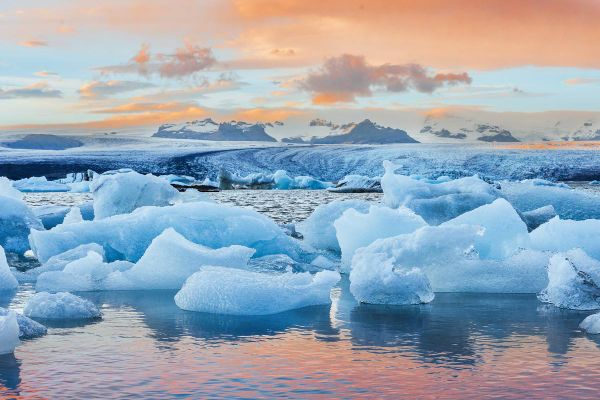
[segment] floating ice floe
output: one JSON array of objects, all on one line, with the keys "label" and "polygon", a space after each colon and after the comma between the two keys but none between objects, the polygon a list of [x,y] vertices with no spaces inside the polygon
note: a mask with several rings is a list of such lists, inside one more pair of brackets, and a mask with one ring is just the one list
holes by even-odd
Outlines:
[{"label": "floating ice floe", "polygon": [[118,215],[102,219],[74,224],[59,225],[49,231],[32,231],[30,238],[31,247],[42,264],[54,256],[86,243],[97,243],[104,247],[107,261],[123,260],[137,262],[155,237],[171,227],[194,243],[213,248],[227,247],[235,244],[256,249],[256,256],[275,254],[285,254],[298,261],[307,254],[302,243],[288,236],[284,232],[275,222],[253,210],[221,204],[204,202],[178,204],[166,207],[145,207],[137,209],[130,214]]},{"label": "floating ice floe", "polygon": [[382,193],[381,182],[381,177],[371,177],[360,175],[348,175],[338,181],[335,187],[327,189],[332,192],[343,193]]},{"label": "floating ice floe", "polygon": [[52,294],[45,292],[40,292],[32,296],[25,305],[24,311],[24,315],[32,318],[45,319],[57,319],[61,320],[74,319],[91,319],[100,318],[102,314],[98,308],[91,302],[87,300],[70,293],[62,292]]},{"label": "floating ice floe", "polygon": [[306,273],[288,273],[279,274],[254,272],[229,268],[207,266],[203,268],[188,278],[181,290],[176,294],[175,299],[177,306],[185,310],[221,314],[246,315],[262,315],[273,314],[302,307],[331,303],[330,292],[340,279],[339,273],[332,271],[323,271],[313,275]]},{"label": "floating ice floe", "polygon": [[16,316],[14,312],[9,312],[8,314],[0,317],[0,355],[13,353],[16,347],[20,344],[19,335],[19,327],[17,321]]},{"label": "floating ice floe", "polygon": [[587,310],[600,309],[600,261],[589,257],[582,249],[575,249],[562,254],[556,254],[550,258],[548,266],[548,276],[549,282],[547,287],[540,293],[539,298],[541,301],[553,304],[558,307],[563,308],[581,310]]},{"label": "floating ice floe", "polygon": [[515,208],[521,212],[531,211],[548,205],[552,205],[556,213],[563,219],[572,219],[576,220],[593,219],[600,219],[600,195],[598,194],[572,188],[564,184],[551,182],[539,179],[512,182],[508,181],[501,181],[501,193]]},{"label": "floating ice floe", "polygon": [[417,229],[427,225],[425,221],[411,210],[404,207],[394,209],[378,205],[371,205],[367,213],[362,213],[354,209],[347,209],[339,218],[335,220],[334,225],[341,252],[342,271],[349,272],[351,261],[354,254],[357,249],[368,245],[378,239],[395,236],[401,234],[414,232]]},{"label": "floating ice floe", "polygon": [[351,209],[361,212],[367,212],[372,203],[367,201],[354,199],[355,200],[337,200],[327,204],[319,205],[307,219],[297,225],[297,229],[303,236],[305,242],[310,245],[318,249],[330,251],[336,253],[340,253],[340,247],[337,238],[334,223],[346,210]]},{"label": "floating ice floe", "polygon": [[147,206],[169,206],[180,193],[166,181],[150,174],[143,175],[131,170],[126,170],[110,171],[98,176],[93,180],[90,187],[94,200],[93,204],[95,219],[101,219],[120,214],[127,214],[140,207]]},{"label": "floating ice floe", "polygon": [[44,229],[40,221],[33,213],[22,199],[22,194],[14,188],[9,180],[2,177],[0,180],[0,245],[8,252],[13,252],[23,254],[29,247],[27,237],[32,229]]},{"label": "floating ice floe", "polygon": [[282,170],[278,170],[273,174],[274,186],[275,189],[283,190],[298,189],[313,189],[311,190],[326,189],[332,187],[333,183],[321,181],[309,176],[297,176],[292,178],[288,175],[286,171]]},{"label": "floating ice floe", "polygon": [[395,170],[399,168],[390,162],[384,161],[385,173],[381,180],[381,184],[384,194],[384,203],[388,206],[394,208],[405,206],[414,211],[430,224],[437,225],[478,207],[492,202],[501,195],[499,191],[493,186],[475,176],[446,181],[432,181],[416,179],[412,177],[396,174]]},{"label": "floating ice floe", "polygon": [[10,291],[15,290],[18,286],[18,282],[17,280],[11,271],[7,262],[5,252],[1,245],[0,248],[0,291]]},{"label": "floating ice floe", "polygon": [[55,181],[48,181],[46,177],[42,176],[43,177],[32,177],[19,180],[13,182],[13,186],[17,189],[22,192],[67,192],[72,189],[66,184]]},{"label": "floating ice floe", "polygon": [[5,317],[10,314],[14,314],[16,318],[19,330],[19,339],[30,339],[39,337],[44,336],[47,332],[47,328],[43,325],[23,315],[14,312],[4,308],[0,307],[0,317]]},{"label": "floating ice floe", "polygon": [[[41,222],[45,229],[50,229],[62,223],[63,223],[65,217],[71,209],[72,207],[56,205],[43,205],[41,206],[33,206],[31,209],[34,214]],[[89,201],[77,206],[80,210],[83,220],[94,220],[93,202]]]},{"label": "floating ice floe", "polygon": [[580,323],[579,328],[583,330],[589,334],[600,334],[600,313],[596,313],[588,316]]}]

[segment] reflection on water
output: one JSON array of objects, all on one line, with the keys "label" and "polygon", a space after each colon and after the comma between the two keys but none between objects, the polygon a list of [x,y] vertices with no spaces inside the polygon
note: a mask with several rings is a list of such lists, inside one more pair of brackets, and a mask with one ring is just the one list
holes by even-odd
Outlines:
[{"label": "reflection on water", "polygon": [[[346,278],[334,292],[332,305],[311,307],[270,316],[254,317],[224,316],[182,311],[173,302],[174,291],[85,293],[81,294],[102,308],[104,320],[94,323],[51,327],[48,336],[24,342],[14,355],[0,357],[0,389],[5,394],[47,397],[99,398],[137,396],[148,398],[163,398],[177,395],[197,397],[248,397],[277,396],[306,397],[314,394],[349,397],[391,396],[399,393],[408,396],[452,397],[461,396],[540,397],[551,393],[559,397],[595,397],[600,383],[600,340],[577,331],[578,323],[590,313],[561,310],[541,304],[533,295],[439,294],[431,305],[396,307],[357,304],[349,293]],[[16,295],[11,306],[19,310],[32,291],[28,288]]]}]

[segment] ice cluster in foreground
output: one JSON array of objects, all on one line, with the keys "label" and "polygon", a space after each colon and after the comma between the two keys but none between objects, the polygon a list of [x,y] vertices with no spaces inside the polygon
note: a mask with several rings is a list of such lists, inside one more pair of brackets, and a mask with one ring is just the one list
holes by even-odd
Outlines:
[{"label": "ice cluster in foreground", "polygon": [[100,318],[102,315],[100,311],[92,302],[67,292],[61,292],[53,294],[45,292],[39,292],[30,298],[26,304],[24,310],[24,315],[28,317],[42,319],[59,319],[63,320],[70,319],[91,319]]},{"label": "ice cluster in foreground", "polygon": [[0,291],[8,291],[15,290],[18,286],[18,282],[17,280],[11,271],[7,262],[5,252],[1,245],[0,248]]},{"label": "ice cluster in foreground", "polygon": [[0,355],[4,354],[8,354],[14,352],[15,348],[20,344],[19,335],[19,327],[17,321],[16,316],[14,312],[10,312],[5,315],[0,315]]},{"label": "ice cluster in foreground", "polygon": [[11,314],[14,314],[16,318],[19,330],[19,339],[30,339],[42,336],[47,333],[47,328],[43,325],[23,315],[14,312],[4,308],[0,307],[0,317],[5,317]]}]

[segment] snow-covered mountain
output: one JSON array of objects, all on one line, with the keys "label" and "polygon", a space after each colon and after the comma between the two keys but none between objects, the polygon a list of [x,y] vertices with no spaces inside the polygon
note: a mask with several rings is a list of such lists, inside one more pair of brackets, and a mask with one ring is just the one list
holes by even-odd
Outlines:
[{"label": "snow-covered mountain", "polygon": [[351,123],[339,125],[327,120],[319,119],[315,119],[309,122],[311,129],[319,130],[321,134],[326,132],[326,135],[313,136],[310,138],[305,138],[299,137],[282,139],[283,142],[290,143],[333,144],[381,144],[404,143],[418,143],[418,141],[409,136],[406,132],[402,130],[379,125],[367,119],[359,123]]},{"label": "snow-covered mountain", "polygon": [[197,120],[179,124],[167,124],[161,125],[153,137],[221,141],[253,141],[274,142],[277,141],[264,130],[269,127],[282,126],[282,122],[277,121],[273,123],[261,123],[253,124],[241,121],[234,121],[218,123],[209,118],[202,120]]},{"label": "snow-covered mountain", "polygon": [[[588,120],[579,126],[574,130],[571,130],[569,134],[561,137],[560,139],[568,141],[595,141],[600,140],[600,125],[596,123],[592,120]],[[564,133],[565,130],[562,125],[564,125],[560,120],[555,126],[557,132],[563,131]]]},{"label": "snow-covered mountain", "polygon": [[469,120],[456,117],[451,118],[437,119],[428,116],[425,120],[423,128],[420,130],[420,134],[441,139],[447,139],[444,141],[461,141],[504,142],[520,142],[510,131],[497,125]]}]

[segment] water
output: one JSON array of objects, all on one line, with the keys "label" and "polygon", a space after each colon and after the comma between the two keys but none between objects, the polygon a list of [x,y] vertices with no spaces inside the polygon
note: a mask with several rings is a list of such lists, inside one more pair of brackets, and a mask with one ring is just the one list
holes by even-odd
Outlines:
[{"label": "water", "polygon": [[[396,307],[357,304],[351,296],[346,278],[333,293],[333,304],[259,317],[231,317],[189,312],[178,309],[173,302],[174,291],[85,293],[81,294],[100,306],[104,314],[103,321],[86,324],[51,324],[48,336],[24,342],[12,356],[0,356],[0,393],[5,397],[34,398],[123,398],[222,397],[249,398],[277,396],[299,398],[315,397],[378,398],[418,397],[423,398],[597,398],[600,385],[600,337],[582,334],[577,328],[580,321],[591,313],[562,310],[540,303],[534,295],[439,294],[429,305]],[[331,195],[321,192],[224,192],[213,195],[219,200],[250,206],[275,216],[282,222],[303,219],[318,200]],[[13,299],[0,299],[0,305],[20,310],[34,289],[25,284]],[[277,203],[286,199],[301,205],[278,210]],[[62,204],[61,195],[47,195],[48,201]]]}]

